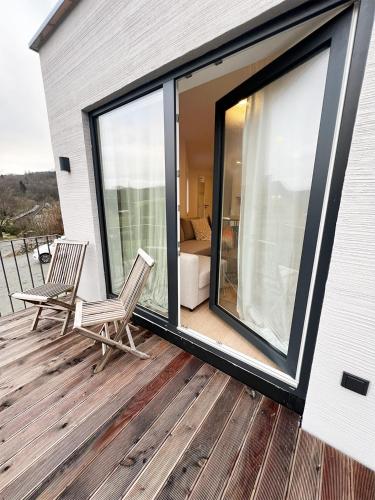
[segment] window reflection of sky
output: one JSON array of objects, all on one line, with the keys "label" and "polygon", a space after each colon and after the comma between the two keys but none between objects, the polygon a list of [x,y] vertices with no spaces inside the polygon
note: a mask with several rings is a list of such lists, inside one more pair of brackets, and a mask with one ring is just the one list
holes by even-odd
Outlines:
[{"label": "window reflection of sky", "polygon": [[131,102],[99,117],[99,128],[102,159],[102,163],[106,173],[104,181],[104,189],[109,189],[129,187],[138,189],[161,186],[165,185],[164,164],[164,130],[160,125],[163,121],[163,100],[162,89],[144,97]]}]

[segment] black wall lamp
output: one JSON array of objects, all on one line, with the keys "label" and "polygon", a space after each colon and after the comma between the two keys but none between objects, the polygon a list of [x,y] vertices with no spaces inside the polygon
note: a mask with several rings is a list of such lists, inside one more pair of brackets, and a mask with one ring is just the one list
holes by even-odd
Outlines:
[{"label": "black wall lamp", "polygon": [[68,157],[59,157],[60,170],[63,171],[69,172],[71,171],[70,166],[70,161]]}]

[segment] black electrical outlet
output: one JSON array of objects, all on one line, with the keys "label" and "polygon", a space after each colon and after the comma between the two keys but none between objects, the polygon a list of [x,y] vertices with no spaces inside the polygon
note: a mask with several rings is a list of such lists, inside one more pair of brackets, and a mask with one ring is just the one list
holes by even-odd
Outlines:
[{"label": "black electrical outlet", "polygon": [[341,382],[341,386],[362,395],[366,396],[368,389],[369,385],[369,381],[343,371],[342,381]]}]

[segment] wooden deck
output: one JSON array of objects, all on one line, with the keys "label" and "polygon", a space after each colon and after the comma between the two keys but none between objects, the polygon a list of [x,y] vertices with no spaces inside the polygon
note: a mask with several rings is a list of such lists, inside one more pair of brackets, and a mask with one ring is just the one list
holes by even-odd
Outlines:
[{"label": "wooden deck", "polygon": [[276,499],[375,500],[375,474],[299,429],[299,417],[295,414],[165,341],[144,331],[138,334],[137,341],[152,358],[144,361],[118,353],[102,373],[93,376],[92,369],[99,357],[99,348],[89,340],[72,333],[59,337],[60,326],[41,321],[39,332],[28,333],[31,311],[27,310],[0,319],[0,498],[10,500],[25,498],[106,499],[183,499],[210,500]]}]

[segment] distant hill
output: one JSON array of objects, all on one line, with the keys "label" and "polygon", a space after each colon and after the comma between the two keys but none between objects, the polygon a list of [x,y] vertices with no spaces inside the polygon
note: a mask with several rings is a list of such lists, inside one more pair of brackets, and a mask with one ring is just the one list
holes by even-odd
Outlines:
[{"label": "distant hill", "polygon": [[49,171],[45,172],[38,172],[28,173],[21,175],[15,175],[11,174],[5,175],[0,175],[0,194],[7,193],[12,194],[12,197],[18,198],[20,203],[30,205],[24,207],[25,209],[30,208],[35,204],[52,203],[59,200],[57,187],[56,174],[54,171]]},{"label": "distant hill", "polygon": [[[0,240],[3,235],[2,233],[8,233],[15,235],[28,231],[33,231],[42,234],[40,231],[49,231],[51,227],[51,223],[40,225],[35,227],[34,221],[24,221],[26,215],[30,210],[30,215],[39,211],[39,208],[50,207],[54,213],[54,218],[61,219],[59,204],[59,200],[56,177],[55,171],[48,171],[46,172],[37,172],[20,175],[6,174],[8,175],[0,175]],[[58,228],[61,225],[59,221]]]}]

